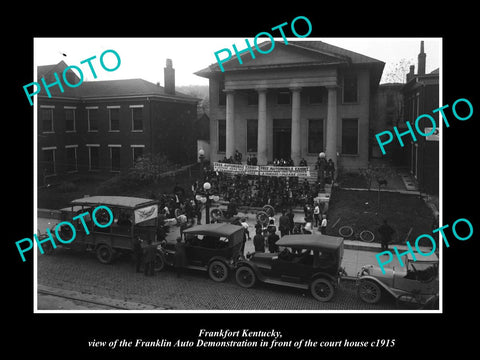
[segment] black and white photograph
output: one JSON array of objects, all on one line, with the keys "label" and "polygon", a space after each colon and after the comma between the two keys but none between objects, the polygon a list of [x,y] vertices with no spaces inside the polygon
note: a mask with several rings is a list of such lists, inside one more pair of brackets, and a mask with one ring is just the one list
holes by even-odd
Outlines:
[{"label": "black and white photograph", "polygon": [[[34,39],[38,81],[29,88],[37,88],[37,222],[39,245],[37,251],[37,310],[239,311],[371,311],[440,310],[440,255],[436,230],[439,219],[439,141],[438,111],[434,122],[416,122],[417,117],[439,107],[442,41],[438,38],[318,38],[262,39],[99,39]],[[192,49],[218,49],[218,63],[190,64],[187,52]],[[408,131],[407,122],[415,125],[420,134]],[[395,128],[400,135],[389,143]],[[416,241],[422,233],[433,236]],[[415,251],[408,252],[408,240]],[[49,55],[53,64],[44,63]]]},{"label": "black and white photograph", "polygon": [[[437,355],[449,349],[463,351],[474,346],[473,332],[465,327],[475,316],[477,236],[475,152],[477,105],[474,43],[467,8],[460,28],[408,3],[397,7],[397,12],[380,9],[376,15],[364,6],[356,21],[346,20],[354,8],[333,11],[324,3],[319,9],[292,9],[264,14],[252,9],[244,16],[226,8],[193,11],[196,16],[186,17],[187,9],[147,15],[132,26],[99,13],[88,27],[87,14],[74,23],[40,25],[14,40],[17,51],[7,71],[14,101],[6,106],[19,111],[5,123],[5,133],[14,141],[5,144],[7,259],[11,264],[5,287],[6,310],[16,315],[17,325],[34,333],[29,345],[41,356],[74,353],[90,356],[197,354],[328,355],[339,353],[381,356],[422,354]],[[6,349],[25,347],[25,336],[7,336]]]}]

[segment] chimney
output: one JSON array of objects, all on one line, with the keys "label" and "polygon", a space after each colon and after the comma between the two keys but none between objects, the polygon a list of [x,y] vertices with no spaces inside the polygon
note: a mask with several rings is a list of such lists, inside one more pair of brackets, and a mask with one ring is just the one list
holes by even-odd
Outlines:
[{"label": "chimney", "polygon": [[172,60],[167,58],[166,62],[166,66],[164,69],[164,79],[165,87],[164,85],[165,93],[168,94],[175,95],[175,71],[172,66]]},{"label": "chimney", "polygon": [[424,52],[424,41],[421,41],[421,45],[420,52],[418,56],[418,75],[425,75],[426,59],[426,55]]},{"label": "chimney", "polygon": [[414,65],[410,65],[410,71],[411,72],[407,73],[406,78],[406,82],[409,82],[414,76],[415,67]]}]

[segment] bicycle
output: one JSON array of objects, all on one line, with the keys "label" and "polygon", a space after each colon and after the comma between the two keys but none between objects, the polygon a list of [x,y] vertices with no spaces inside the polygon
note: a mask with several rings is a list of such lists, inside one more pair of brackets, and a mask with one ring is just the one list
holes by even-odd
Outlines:
[{"label": "bicycle", "polygon": [[352,239],[356,240],[360,239],[361,241],[370,243],[374,241],[375,237],[374,233],[367,229],[363,230],[359,232],[355,232],[352,226],[345,225],[340,227],[338,231],[339,235],[343,237],[344,238],[352,240]]}]

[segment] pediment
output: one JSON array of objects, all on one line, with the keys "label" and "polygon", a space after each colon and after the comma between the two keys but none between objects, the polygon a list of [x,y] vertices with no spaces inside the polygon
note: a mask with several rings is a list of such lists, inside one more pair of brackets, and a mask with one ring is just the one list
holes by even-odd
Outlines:
[{"label": "pediment", "polygon": [[[228,61],[222,64],[225,71],[240,70],[244,70],[256,68],[273,68],[283,66],[325,65],[332,64],[344,63],[348,61],[347,57],[332,54],[328,54],[319,50],[313,50],[300,47],[290,43],[287,45],[283,42],[276,41],[273,50],[266,54],[259,52],[251,42],[251,45],[254,51],[255,59],[253,59],[249,50],[240,54],[242,63],[240,64],[232,48],[230,48],[233,54],[232,58]],[[269,40],[259,44],[259,48],[265,52],[271,48],[272,44]],[[239,52],[247,48],[246,43],[239,42],[235,44]],[[219,54],[221,59],[226,55],[226,51],[225,54]]]}]

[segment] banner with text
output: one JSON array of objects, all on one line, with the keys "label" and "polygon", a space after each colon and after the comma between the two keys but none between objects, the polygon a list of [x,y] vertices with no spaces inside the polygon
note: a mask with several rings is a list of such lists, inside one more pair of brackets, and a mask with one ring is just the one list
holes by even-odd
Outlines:
[{"label": "banner with text", "polygon": [[214,162],[213,165],[214,171],[235,174],[257,175],[264,176],[287,177],[310,177],[310,170],[308,166],[303,167],[297,166],[258,166],[238,164],[234,164]]}]

